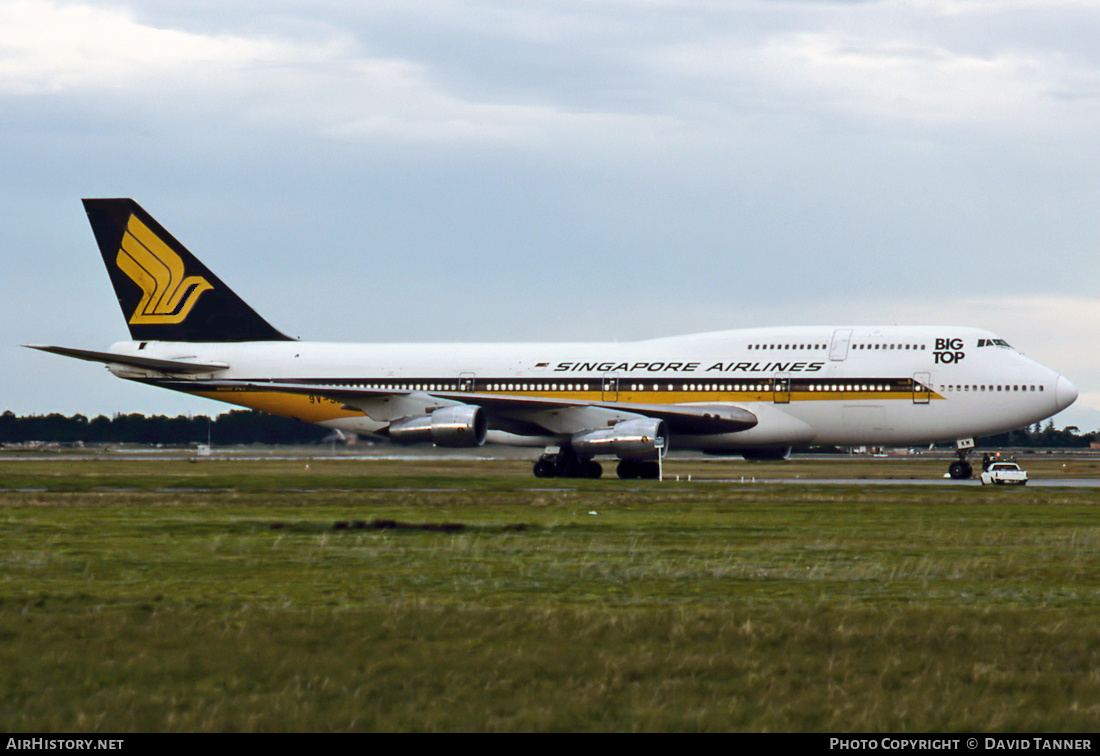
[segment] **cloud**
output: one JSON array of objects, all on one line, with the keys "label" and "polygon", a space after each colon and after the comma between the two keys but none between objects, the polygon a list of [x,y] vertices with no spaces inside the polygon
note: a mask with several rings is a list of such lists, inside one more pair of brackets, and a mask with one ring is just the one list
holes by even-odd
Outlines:
[{"label": "cloud", "polygon": [[63,4],[41,0],[9,0],[0,4],[0,92],[11,94],[60,93],[75,90],[106,90],[138,85],[163,77],[178,78],[204,78],[210,69],[270,63],[287,57],[289,51],[286,43],[231,35],[206,35],[153,27],[137,22],[131,13],[121,8],[100,8],[84,4]]},{"label": "cloud", "polygon": [[866,129],[874,125],[913,128],[934,132],[947,128],[999,133],[1091,127],[1100,91],[1100,74],[1095,61],[1067,54],[1056,45],[1007,45],[979,50],[947,33],[934,35],[923,32],[914,18],[896,28],[886,23],[810,24],[794,30],[774,29],[747,36],[742,31],[725,31],[664,48],[651,62],[654,70],[681,80],[684,99],[707,103],[709,112],[727,115],[750,112],[775,115],[785,113],[839,116]]},{"label": "cloud", "polygon": [[[198,32],[150,19],[157,6],[147,6],[141,19],[125,8],[43,0],[0,1],[0,95],[86,95],[125,98],[130,110],[146,118],[198,122],[215,118],[220,126],[252,133],[289,132],[356,143],[473,143],[615,151],[625,135],[634,135],[638,148],[693,149],[718,145],[742,153],[744,119],[785,113],[802,121],[809,114],[840,116],[854,122],[913,128],[1052,129],[1093,124],[1100,79],[1095,61],[1053,45],[1013,43],[984,50],[960,32],[983,23],[1000,23],[1017,30],[1034,11],[1001,3],[801,4],[748,4],[748,14],[735,14],[709,3],[649,3],[641,13],[619,3],[559,4],[546,8],[467,8],[450,3],[382,12],[368,8],[349,23],[317,19],[302,32],[259,18],[245,31],[223,31],[240,25],[229,8],[205,25],[224,30]],[[397,17],[420,33],[403,46],[376,41],[370,26]],[[945,21],[947,30],[930,31],[930,18]]]},{"label": "cloud", "polygon": [[0,96],[65,97],[76,108],[85,96],[124,99],[127,118],[166,123],[191,122],[256,134],[299,134],[348,142],[400,144],[484,144],[539,146],[561,139],[576,143],[600,134],[609,139],[626,132],[651,130],[635,115],[600,110],[588,111],[565,108],[543,97],[510,103],[445,84],[427,63],[410,58],[369,55],[351,35],[329,28],[313,29],[309,40],[257,34],[202,33],[155,26],[122,9],[34,0],[0,1]]}]

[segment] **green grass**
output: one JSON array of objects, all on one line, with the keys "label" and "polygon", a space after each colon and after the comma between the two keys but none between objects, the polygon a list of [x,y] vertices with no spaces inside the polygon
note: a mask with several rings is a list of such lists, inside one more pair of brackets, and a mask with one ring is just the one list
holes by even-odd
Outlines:
[{"label": "green grass", "polygon": [[[245,462],[0,462],[0,730],[65,731],[591,730],[928,732],[933,731],[1093,731],[1100,722],[1100,497],[1091,489],[741,484],[741,470],[764,471],[756,477],[877,477],[885,467],[874,462],[764,466],[682,463],[682,482],[536,481],[525,463],[319,461]],[[894,475],[939,478],[941,463],[909,462]],[[707,476],[735,479],[737,483],[700,482]],[[373,528],[382,519],[408,527]],[[425,526],[462,525],[450,533]]]}]

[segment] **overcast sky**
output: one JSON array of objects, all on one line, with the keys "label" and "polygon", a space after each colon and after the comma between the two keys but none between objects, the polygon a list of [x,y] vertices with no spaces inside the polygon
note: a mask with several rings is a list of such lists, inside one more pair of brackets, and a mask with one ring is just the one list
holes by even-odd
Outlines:
[{"label": "overcast sky", "polygon": [[1057,423],[1100,427],[1100,133],[1100,5],[1093,0],[914,0],[895,2],[596,0],[549,2],[294,2],[0,0],[0,245],[6,272],[0,279],[0,408],[21,413],[220,412],[228,406],[122,382],[95,365],[22,349],[19,344],[42,343],[100,349],[129,336],[81,206],[81,197],[132,196],[278,329],[305,339],[342,341],[625,340],[751,326],[801,324],[952,324],[985,327],[1077,383],[1082,397]]}]

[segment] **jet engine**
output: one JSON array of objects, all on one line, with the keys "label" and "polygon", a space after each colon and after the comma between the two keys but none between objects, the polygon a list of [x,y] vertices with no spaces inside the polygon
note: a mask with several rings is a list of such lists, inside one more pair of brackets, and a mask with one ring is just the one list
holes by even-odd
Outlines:
[{"label": "jet engine", "polygon": [[484,444],[487,432],[487,419],[482,408],[469,405],[458,405],[436,409],[429,415],[401,419],[393,422],[388,428],[388,434],[395,443],[410,444],[431,442],[440,447],[459,448],[477,447]]},{"label": "jet engine", "polygon": [[666,424],[663,420],[648,418],[642,418],[621,422],[610,428],[583,432],[572,435],[571,447],[578,456],[587,457],[603,454],[612,454],[624,459],[656,459],[661,448],[667,449],[669,436]]}]

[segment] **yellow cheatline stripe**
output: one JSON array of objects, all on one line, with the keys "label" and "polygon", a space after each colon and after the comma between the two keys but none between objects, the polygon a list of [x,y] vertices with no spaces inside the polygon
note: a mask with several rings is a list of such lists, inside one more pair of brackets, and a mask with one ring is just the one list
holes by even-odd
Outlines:
[{"label": "yellow cheatline stripe", "polygon": [[188,392],[198,396],[263,411],[272,414],[300,419],[306,422],[317,423],[342,418],[364,416],[360,411],[341,409],[341,402],[321,397],[288,393],[252,391],[221,390]]},{"label": "yellow cheatline stripe", "polygon": [[[314,423],[346,417],[358,417],[362,415],[357,409],[341,409],[342,402],[322,396],[262,391],[223,391],[188,392],[196,395],[277,415],[292,417]],[[697,402],[757,402],[772,403],[774,396],[771,392],[694,392],[665,391],[661,392],[618,392],[618,403],[664,405]],[[791,392],[791,402],[828,402],[878,399],[879,401],[913,402],[912,392]],[[601,392],[571,392],[480,392],[496,396],[517,396],[560,399],[584,402],[604,402]],[[932,392],[931,399],[944,399],[942,395]]]},{"label": "yellow cheatline stripe", "polygon": [[[360,411],[340,409],[343,402],[323,397],[272,391],[217,390],[188,392],[202,397],[315,423],[336,419],[363,416]],[[642,392],[619,392],[617,402],[623,403],[663,405],[710,402],[773,403],[773,392],[688,392],[684,391]],[[912,392],[791,392],[791,402],[819,401],[888,400],[912,402]],[[480,392],[489,395],[586,401],[604,401],[600,392]],[[931,400],[945,399],[940,394],[931,391]]]}]

